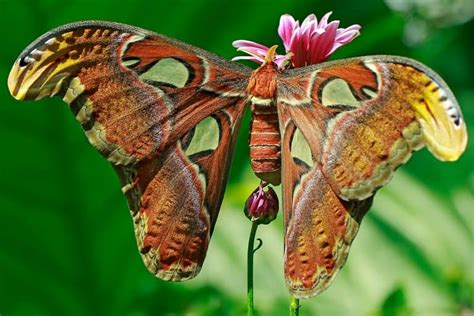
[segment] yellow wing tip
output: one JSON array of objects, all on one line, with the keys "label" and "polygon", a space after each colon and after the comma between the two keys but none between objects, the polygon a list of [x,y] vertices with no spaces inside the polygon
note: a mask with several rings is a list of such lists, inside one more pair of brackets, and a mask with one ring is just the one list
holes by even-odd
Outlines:
[{"label": "yellow wing tip", "polygon": [[456,161],[463,153],[467,145],[467,132],[465,122],[460,108],[453,94],[445,84],[432,82],[423,91],[423,97],[411,104],[415,111],[423,133],[424,142],[432,154],[438,159],[442,161]]},{"label": "yellow wing tip", "polygon": [[454,135],[447,135],[441,139],[434,139],[429,135],[425,134],[425,141],[428,148],[437,159],[443,161],[454,161],[458,160],[465,150],[467,146],[468,136],[467,137],[466,125],[463,123],[459,128],[459,129],[455,131]]},{"label": "yellow wing tip", "polygon": [[18,100],[24,100],[26,94],[24,90],[21,85],[18,88],[18,79],[21,72],[21,69],[19,65],[19,60],[16,60],[9,74],[7,82],[8,87],[9,91],[12,96],[13,97]]},{"label": "yellow wing tip", "polygon": [[[69,73],[55,69],[51,72],[51,67],[52,63],[44,64],[37,62],[32,62],[26,65],[21,65],[20,59],[18,59],[13,66],[8,77],[7,83],[10,94],[17,100],[38,100],[45,97],[56,95],[60,90],[65,79],[69,77]],[[71,63],[65,63],[63,67],[68,67]]]}]

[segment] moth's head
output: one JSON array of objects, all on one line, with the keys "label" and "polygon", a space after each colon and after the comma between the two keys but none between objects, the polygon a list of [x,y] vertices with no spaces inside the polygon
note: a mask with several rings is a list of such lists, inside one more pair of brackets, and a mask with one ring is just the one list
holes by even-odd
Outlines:
[{"label": "moth's head", "polygon": [[273,98],[275,94],[276,89],[276,85],[279,69],[278,71],[278,66],[275,61],[276,50],[278,46],[274,44],[268,51],[263,64],[253,72],[249,80],[249,83],[247,87],[247,91],[252,95],[256,97],[263,98]]}]

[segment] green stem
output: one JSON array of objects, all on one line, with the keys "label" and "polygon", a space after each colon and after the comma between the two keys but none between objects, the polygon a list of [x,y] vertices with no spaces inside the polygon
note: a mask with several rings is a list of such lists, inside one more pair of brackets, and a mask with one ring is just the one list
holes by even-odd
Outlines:
[{"label": "green stem", "polygon": [[299,303],[299,299],[295,297],[292,295],[290,299],[290,316],[298,316],[299,314],[299,310],[301,305]]},{"label": "green stem", "polygon": [[253,283],[253,259],[255,251],[261,246],[261,241],[259,238],[260,244],[255,250],[254,245],[255,237],[258,226],[258,224],[252,221],[252,225],[249,237],[247,255],[247,303],[248,311],[247,316],[254,316],[254,306]]}]

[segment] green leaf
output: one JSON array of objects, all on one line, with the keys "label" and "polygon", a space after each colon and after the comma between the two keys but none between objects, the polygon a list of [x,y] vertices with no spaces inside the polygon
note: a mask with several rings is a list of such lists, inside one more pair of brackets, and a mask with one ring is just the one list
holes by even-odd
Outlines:
[{"label": "green leaf", "polygon": [[383,303],[381,309],[380,316],[409,316],[413,315],[409,308],[405,294],[402,288],[398,287],[393,290],[388,296]]}]

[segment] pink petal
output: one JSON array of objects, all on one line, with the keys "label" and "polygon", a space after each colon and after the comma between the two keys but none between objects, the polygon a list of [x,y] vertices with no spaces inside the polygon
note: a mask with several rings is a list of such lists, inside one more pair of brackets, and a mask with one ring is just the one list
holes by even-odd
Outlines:
[{"label": "pink petal", "polygon": [[305,66],[305,62],[306,48],[304,47],[304,43],[302,39],[302,34],[299,33],[301,32],[294,32],[293,34],[292,41],[292,45],[290,49],[290,51],[294,54],[292,58],[293,65],[296,67],[301,67]]},{"label": "pink petal", "polygon": [[317,24],[317,19],[315,15],[316,14],[311,14],[307,16],[301,25],[302,29],[303,28],[307,25],[313,24]]},{"label": "pink petal", "polygon": [[287,56],[285,55],[276,55],[275,58],[275,62],[274,60],[275,64],[279,67],[277,68],[282,68],[287,60]]},{"label": "pink petal", "polygon": [[327,13],[321,18],[321,19],[318,25],[319,28],[326,28],[328,24],[329,23],[327,23],[330,16],[331,14],[332,16],[332,11],[331,11]]},{"label": "pink petal", "polygon": [[291,37],[294,30],[298,25],[297,21],[291,16],[291,15],[285,14],[281,16],[279,25],[278,29],[278,33],[284,44],[286,50],[288,50],[290,46]]},{"label": "pink petal", "polygon": [[261,64],[262,62],[263,64],[264,60],[265,59],[253,56],[236,56],[231,59],[232,61],[243,60],[248,60],[256,62]]},{"label": "pink petal", "polygon": [[258,50],[256,49],[263,50],[268,50],[268,46],[267,48],[266,46],[252,41],[244,40],[237,40],[232,43],[232,45],[235,47],[239,49],[240,48],[253,49]]},{"label": "pink petal", "polygon": [[359,31],[361,27],[358,25],[353,25],[350,27],[345,29],[338,29],[338,34],[337,34],[335,39],[335,43],[333,47],[329,53],[329,55],[331,54],[340,47],[351,42],[354,38],[360,35],[360,31]]},{"label": "pink petal", "polygon": [[[299,32],[300,26],[297,24],[293,30],[292,34],[291,35],[290,39],[288,43],[288,48],[285,46],[287,52],[292,50],[293,44],[294,46],[295,38],[298,37],[299,39]],[[298,24],[298,21],[297,22]]]},{"label": "pink petal", "polygon": [[313,14],[314,19],[309,20],[310,15],[306,18],[304,23],[302,24],[300,32],[301,33],[301,37],[304,43],[304,47],[308,50],[310,45],[310,41],[311,35],[317,28],[316,18]]},{"label": "pink petal", "polygon": [[326,31],[322,34],[315,35],[314,41],[312,39],[311,53],[311,57],[308,61],[309,64],[313,64],[321,62],[326,60],[329,56],[329,54],[334,45],[338,24],[339,26],[339,21],[333,21],[327,25]]},{"label": "pink petal", "polygon": [[352,25],[344,29],[345,28],[338,29],[340,30],[344,30],[345,32],[348,31],[354,31],[352,30],[360,31],[361,27],[361,26],[357,24],[353,24],[355,25]]},{"label": "pink petal", "polygon": [[354,38],[360,34],[360,25],[353,25],[345,29],[341,28],[337,30],[336,41],[337,42],[344,44],[348,43],[354,39]]},{"label": "pink petal", "polygon": [[308,64],[312,64],[320,62],[323,60],[323,53],[321,49],[320,50],[321,44],[324,40],[324,33],[320,33],[314,32],[311,39],[311,44],[309,50],[309,55],[307,60]]},{"label": "pink petal", "polygon": [[264,45],[252,41],[242,40],[237,40],[232,43],[234,47],[236,47],[238,51],[242,51],[254,57],[252,58],[242,58],[236,57],[239,59],[248,59],[259,63],[263,63],[264,62],[264,58],[266,55],[269,48]]},{"label": "pink petal", "polygon": [[[259,63],[261,64],[265,62],[265,58],[269,49],[267,46],[252,41],[244,40],[237,40],[232,43],[234,47],[236,47],[238,51],[241,51],[250,55],[251,56],[237,56],[231,59],[234,61],[239,60],[248,60]],[[283,64],[286,59],[286,55],[278,55],[278,53],[275,57],[275,63],[279,66]]]},{"label": "pink petal", "polygon": [[325,60],[328,56],[329,58],[329,53],[334,45],[337,32],[337,29],[339,25],[339,21],[333,21],[328,24],[326,31],[324,35],[325,38],[321,48],[320,49],[324,52],[325,56]]}]

